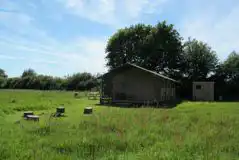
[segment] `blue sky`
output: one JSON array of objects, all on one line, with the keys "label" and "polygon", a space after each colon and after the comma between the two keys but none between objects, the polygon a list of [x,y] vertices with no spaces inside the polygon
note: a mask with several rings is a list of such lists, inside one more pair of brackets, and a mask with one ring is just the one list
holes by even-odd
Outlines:
[{"label": "blue sky", "polygon": [[220,59],[224,60],[230,52],[234,50],[239,51],[239,40],[238,36],[239,28],[239,23],[238,19],[239,13],[239,0],[212,0],[208,1],[204,0],[0,0],[0,68],[4,69],[9,76],[18,76],[22,73],[24,69],[33,68],[37,73],[59,76],[80,72],[102,73],[106,71],[104,50],[109,37],[120,28],[133,24],[140,23],[155,24],[159,21],[165,20],[175,25],[181,36],[186,39],[190,36],[199,40],[206,42],[217,52]]}]

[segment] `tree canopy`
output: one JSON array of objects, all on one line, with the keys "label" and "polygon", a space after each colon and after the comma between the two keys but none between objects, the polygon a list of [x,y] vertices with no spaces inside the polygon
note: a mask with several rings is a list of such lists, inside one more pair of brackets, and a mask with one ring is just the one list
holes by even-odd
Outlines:
[{"label": "tree canopy", "polygon": [[139,65],[142,61],[141,54],[142,56],[142,49],[144,42],[146,38],[151,32],[153,27],[151,25],[137,24],[138,25],[133,25],[127,28],[127,27],[123,29],[118,30],[113,36],[111,36],[106,47],[106,52],[107,54],[106,58],[107,62],[107,66],[111,69],[115,68],[119,66],[120,66],[126,62],[129,62],[134,63]]},{"label": "tree canopy", "polygon": [[32,69],[31,68],[29,69],[23,71],[25,72],[23,72],[21,77],[23,78],[24,77],[29,77],[36,76],[36,72]]},{"label": "tree canopy", "polygon": [[181,61],[182,53],[182,49],[181,38],[179,34],[174,28],[173,24],[168,24],[164,21],[160,22],[155,26],[141,24],[133,25],[131,27],[118,30],[109,40],[106,49],[107,56],[106,57],[107,62],[107,66],[111,69],[118,67],[127,62],[136,64],[151,70],[168,74],[172,75],[172,72],[178,71]]},{"label": "tree canopy", "polygon": [[195,39],[191,40],[190,37],[184,44],[183,50],[184,54],[185,70],[184,68],[185,75],[188,79],[196,81],[197,80],[206,80],[210,74],[214,73],[218,64],[218,58],[216,54],[206,43],[199,41]]},{"label": "tree canopy", "polygon": [[223,65],[223,67],[225,71],[226,73],[227,71],[227,79],[228,81],[232,81],[234,83],[239,82],[239,54],[234,51],[230,54],[229,54],[228,58],[225,61]]}]

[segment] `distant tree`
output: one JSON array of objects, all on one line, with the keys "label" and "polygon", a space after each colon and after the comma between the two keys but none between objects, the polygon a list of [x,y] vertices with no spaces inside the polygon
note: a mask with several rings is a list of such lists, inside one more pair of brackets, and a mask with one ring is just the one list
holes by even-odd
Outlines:
[{"label": "distant tree", "polygon": [[28,88],[31,89],[41,89],[41,82],[38,76],[33,76],[29,78],[29,82],[27,84]]},{"label": "distant tree", "polygon": [[4,70],[0,68],[0,77],[3,78],[7,78],[8,77]]},{"label": "distant tree", "polygon": [[83,72],[85,73],[77,73],[63,78],[50,76],[46,75],[39,75],[32,69],[26,69],[22,74],[20,77],[8,78],[4,78],[8,76],[2,73],[6,73],[2,70],[0,70],[3,76],[0,76],[0,88],[13,89],[31,89],[50,90],[89,90],[92,88],[99,87],[100,84],[99,81],[100,74],[93,75],[89,73]]},{"label": "distant tree", "polygon": [[187,76],[185,77],[191,80],[206,80],[210,74],[214,73],[218,65],[218,59],[216,54],[206,43],[199,41],[195,39],[191,40],[189,37],[189,41],[185,42],[183,50],[185,58],[184,57],[185,63],[184,75]]},{"label": "distant tree", "polygon": [[232,82],[233,83],[239,83],[239,54],[234,51],[228,56],[228,57],[225,61],[223,65],[224,69],[227,73],[227,80]]},{"label": "distant tree", "polygon": [[4,88],[6,80],[5,78],[1,77],[0,78],[0,89],[3,88]]},{"label": "distant tree", "polygon": [[97,85],[98,85],[97,80],[98,79],[89,73],[77,73],[67,77],[67,89],[70,90],[89,90]]},{"label": "distant tree", "polygon": [[8,78],[7,80],[4,88],[13,89],[21,89],[21,85],[20,81],[21,83],[21,78],[17,77],[13,77],[15,78]]},{"label": "distant tree", "polygon": [[35,71],[32,69],[26,69],[28,70],[24,70],[24,72],[23,72],[21,77],[23,78],[24,77],[32,77],[37,75]]},{"label": "distant tree", "polygon": [[37,77],[40,82],[40,89],[43,90],[50,90],[55,89],[56,83],[55,85],[53,77],[45,75],[38,75]]},{"label": "distant tree", "polygon": [[53,79],[55,86],[54,84],[54,89],[61,90],[66,89],[66,80],[62,78],[56,77],[54,77]]},{"label": "distant tree", "polygon": [[226,78],[225,80],[226,84],[226,88],[225,92],[230,99],[239,99],[239,65],[239,54],[234,51],[228,56],[228,57],[223,64],[224,74],[225,72]]},{"label": "distant tree", "polygon": [[239,54],[234,51],[231,53],[230,53],[226,60],[218,65],[214,75],[210,78],[212,81],[216,82],[215,85],[215,95],[216,97],[223,96],[224,98],[224,100],[232,100],[239,99],[239,58]]}]

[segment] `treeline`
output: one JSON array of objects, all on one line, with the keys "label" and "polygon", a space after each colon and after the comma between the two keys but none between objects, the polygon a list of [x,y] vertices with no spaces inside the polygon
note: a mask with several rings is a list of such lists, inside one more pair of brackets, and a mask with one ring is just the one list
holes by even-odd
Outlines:
[{"label": "treeline", "polygon": [[191,99],[192,97],[192,81],[215,81],[215,98],[222,96],[226,99],[239,99],[239,55],[235,50],[230,53],[223,53],[229,55],[224,61],[220,61],[217,54],[207,43],[189,38],[185,41],[174,27],[172,24],[167,24],[165,20],[155,25],[155,26],[143,24],[138,24],[118,30],[115,34],[111,36],[106,47],[107,56],[106,57],[108,68],[113,69],[127,62],[136,64],[140,66],[160,73],[175,79],[181,82],[181,84],[178,88],[179,97]]},{"label": "treeline", "polygon": [[50,76],[46,75],[41,75],[37,74],[34,70],[30,69],[25,70],[20,77],[10,78],[9,79],[6,73],[3,69],[0,69],[0,88],[5,89],[28,89],[49,90],[90,90],[94,88],[94,89],[99,90],[100,82],[99,75],[93,75],[89,73],[77,73],[63,78]]}]

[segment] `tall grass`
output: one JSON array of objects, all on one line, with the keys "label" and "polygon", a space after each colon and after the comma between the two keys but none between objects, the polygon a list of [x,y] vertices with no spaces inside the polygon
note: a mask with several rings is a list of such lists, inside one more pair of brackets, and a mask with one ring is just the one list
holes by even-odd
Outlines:
[{"label": "tall grass", "polygon": [[37,110],[43,110],[52,108],[62,104],[66,105],[70,105],[72,102],[73,99],[74,101],[73,94],[70,92],[62,92],[46,91],[46,92],[30,90],[31,91],[23,90],[15,90],[17,91],[11,90],[0,90],[0,115],[13,113],[15,111]]},{"label": "tall grass", "polygon": [[[239,155],[239,120],[238,116],[239,112],[238,103],[199,103],[185,102],[173,109],[134,108],[123,108],[100,106],[94,105],[98,101],[91,101],[86,98],[74,99],[73,93],[65,92],[49,92],[27,91],[5,91],[0,93],[1,110],[3,114],[0,118],[0,159],[65,159],[105,159],[109,160],[118,159],[143,159],[141,160],[170,159],[237,159]],[[39,123],[21,120],[21,115],[16,106],[20,107],[19,111],[31,109],[38,113],[45,113],[41,115]],[[55,107],[60,104],[64,104],[66,108],[66,117],[58,118],[50,118],[50,114],[55,111]],[[83,115],[83,108],[90,105],[94,107],[93,115],[87,116]],[[11,102],[12,97],[17,101],[15,103]],[[30,108],[25,106],[31,106]]]}]

